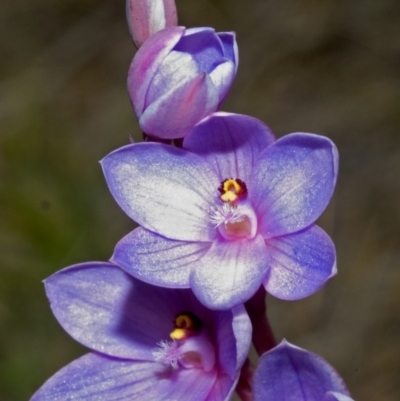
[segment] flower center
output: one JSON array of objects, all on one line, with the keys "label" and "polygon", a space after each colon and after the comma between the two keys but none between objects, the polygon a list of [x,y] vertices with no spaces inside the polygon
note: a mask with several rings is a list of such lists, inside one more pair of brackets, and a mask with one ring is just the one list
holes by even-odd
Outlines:
[{"label": "flower center", "polygon": [[214,347],[202,321],[197,316],[190,312],[182,312],[176,316],[173,322],[174,328],[170,334],[172,341],[167,341],[163,340],[157,343],[157,347],[151,351],[156,361],[170,366],[175,370],[180,366],[187,368],[201,368],[207,372],[211,371],[214,367],[216,359]]},{"label": "flower center", "polygon": [[176,340],[181,340],[185,339],[199,331],[202,327],[202,323],[193,313],[189,312],[183,312],[177,316],[174,320],[174,330],[170,334],[171,339]]},{"label": "flower center", "polygon": [[242,198],[246,197],[247,193],[247,187],[245,183],[241,180],[237,178],[236,179],[230,178],[223,181],[218,189],[221,195],[220,198],[222,202],[226,202],[233,203],[237,201]]},{"label": "flower center", "polygon": [[212,222],[224,238],[230,240],[244,238],[250,239],[255,237],[257,230],[257,219],[253,209],[247,197],[248,191],[245,182],[239,179],[228,178],[222,181],[218,189],[220,194],[221,205],[211,207],[210,212],[210,218]]},{"label": "flower center", "polygon": [[231,222],[226,222],[224,226],[225,232],[228,236],[237,237],[247,237],[251,236],[251,231],[252,227],[251,222],[249,217],[245,215],[241,217],[243,218],[239,221]]}]

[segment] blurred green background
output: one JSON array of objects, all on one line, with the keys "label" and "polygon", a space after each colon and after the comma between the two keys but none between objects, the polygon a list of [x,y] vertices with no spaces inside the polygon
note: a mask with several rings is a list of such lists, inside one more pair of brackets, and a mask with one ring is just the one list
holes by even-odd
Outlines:
[{"label": "blurred green background", "polygon": [[[321,354],[340,371],[357,401],[395,401],[400,399],[400,106],[400,1],[390,0],[177,0],[180,24],[187,26],[212,26],[221,31],[236,30],[240,51],[240,64],[236,83],[222,110],[253,115],[265,121],[278,136],[295,131],[314,132],[330,136],[338,146],[341,158],[340,176],[334,199],[320,221],[337,245],[339,274],[319,293],[303,301],[289,303],[269,298],[269,313],[276,336]],[[127,143],[129,133],[139,140],[140,134],[128,97],[125,84],[128,67],[135,51],[126,27],[124,2],[108,0],[2,0],[0,6],[0,401],[25,401],[50,375],[85,351],[65,334],[51,314],[41,281],[61,268],[78,262],[108,259],[117,240],[135,226],[120,210],[108,192],[98,161],[110,151]]]}]

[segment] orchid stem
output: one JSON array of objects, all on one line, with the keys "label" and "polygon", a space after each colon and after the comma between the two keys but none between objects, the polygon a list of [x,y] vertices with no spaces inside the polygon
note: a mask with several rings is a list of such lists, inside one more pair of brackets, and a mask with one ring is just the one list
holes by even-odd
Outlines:
[{"label": "orchid stem", "polygon": [[252,392],[252,378],[255,370],[251,363],[247,358],[242,368],[238,383],[236,389],[237,394],[242,401],[253,401]]},{"label": "orchid stem", "polygon": [[259,356],[273,348],[277,345],[276,341],[267,317],[266,296],[266,292],[263,286],[261,286],[251,299],[245,303],[245,306],[253,326],[252,340],[255,348]]}]

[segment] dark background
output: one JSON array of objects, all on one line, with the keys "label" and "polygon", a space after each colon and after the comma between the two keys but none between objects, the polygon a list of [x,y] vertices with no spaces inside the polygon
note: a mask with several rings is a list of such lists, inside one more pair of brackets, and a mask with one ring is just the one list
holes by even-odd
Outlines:
[{"label": "dark background", "polygon": [[[303,301],[285,302],[269,298],[269,312],[276,335],[320,354],[339,370],[357,401],[395,401],[400,399],[400,229],[400,1],[394,0],[178,0],[179,23],[186,26],[212,26],[219,30],[235,30],[240,49],[240,63],[237,80],[222,110],[254,115],[267,123],[278,136],[298,130],[328,135],[338,146],[341,159],[339,180],[334,198],[320,221],[337,246],[339,274],[322,291]],[[129,133],[138,139],[141,135],[126,92],[126,74],[135,50],[126,28],[124,2],[108,0],[2,0],[0,6],[0,401],[25,401],[50,375],[85,351],[64,333],[50,312],[41,280],[63,267],[83,261],[108,259],[117,240],[134,227],[133,222],[120,211],[108,192],[98,161],[112,150],[127,143]]]}]

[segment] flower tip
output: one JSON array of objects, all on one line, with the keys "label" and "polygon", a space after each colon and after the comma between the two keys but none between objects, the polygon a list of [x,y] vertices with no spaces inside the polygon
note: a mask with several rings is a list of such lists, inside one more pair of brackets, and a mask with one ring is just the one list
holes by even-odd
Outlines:
[{"label": "flower tip", "polygon": [[165,28],[172,27],[177,25],[177,12],[175,2],[174,0],[127,0],[126,5],[126,11],[128,27],[133,40],[138,49],[151,35]]},{"label": "flower tip", "polygon": [[236,37],[236,32],[234,31],[227,31],[225,32],[219,32],[218,35],[220,36],[224,35],[225,36],[230,36],[235,39]]},{"label": "flower tip", "polygon": [[354,401],[352,398],[347,395],[341,393],[330,391],[325,394],[325,396],[324,401]]},{"label": "flower tip", "polygon": [[298,348],[292,344],[285,338],[283,338],[279,344],[278,344],[273,348],[270,350],[266,352],[268,352],[279,349],[289,350],[289,351],[294,348]]},{"label": "flower tip", "polygon": [[336,261],[335,261],[332,267],[332,271],[330,276],[329,276],[327,280],[328,280],[333,277],[338,273],[337,265]]}]

